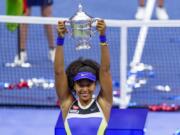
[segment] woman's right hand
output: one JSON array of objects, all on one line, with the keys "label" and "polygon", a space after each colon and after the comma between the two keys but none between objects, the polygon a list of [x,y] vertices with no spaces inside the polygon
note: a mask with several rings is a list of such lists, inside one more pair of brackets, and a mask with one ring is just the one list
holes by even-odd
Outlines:
[{"label": "woman's right hand", "polygon": [[65,36],[65,33],[67,33],[67,30],[65,26],[65,21],[58,21],[58,27],[57,28],[58,36],[63,37]]}]

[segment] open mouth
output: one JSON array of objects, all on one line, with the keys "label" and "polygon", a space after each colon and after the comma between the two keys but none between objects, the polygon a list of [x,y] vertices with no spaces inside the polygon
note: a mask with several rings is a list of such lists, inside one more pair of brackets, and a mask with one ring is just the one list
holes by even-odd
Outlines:
[{"label": "open mouth", "polygon": [[88,93],[81,93],[80,95],[83,97],[87,97],[88,95]]}]

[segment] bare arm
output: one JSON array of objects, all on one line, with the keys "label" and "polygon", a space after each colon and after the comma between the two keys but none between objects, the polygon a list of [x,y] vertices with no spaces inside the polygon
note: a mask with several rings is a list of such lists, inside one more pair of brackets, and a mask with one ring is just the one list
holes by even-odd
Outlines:
[{"label": "bare arm", "polygon": [[[63,45],[59,44],[56,49],[55,58],[54,66],[55,78],[55,82],[56,92],[60,101],[60,105],[62,110],[64,113],[64,118],[68,110],[70,105],[72,102],[73,98],[69,90],[68,89],[68,84],[67,77],[65,71],[64,60],[64,56]],[[64,22],[59,22],[58,27],[58,36],[62,38],[63,38],[66,31],[64,24]]]},{"label": "bare arm", "polygon": [[102,88],[100,92],[100,96],[111,105],[112,103],[112,80],[110,70],[110,58],[109,49],[107,45],[105,46],[101,46],[101,58],[100,73],[100,82],[101,88]]},{"label": "bare arm", "polygon": [[55,58],[54,66],[55,76],[55,81],[56,91],[61,103],[67,98],[70,93],[68,91],[68,87],[67,78],[64,68],[64,57],[63,48],[62,46],[58,46],[56,49]]},{"label": "bare arm", "polygon": [[[106,114],[109,115],[106,113],[110,113],[107,111],[110,111],[112,104],[112,80],[110,70],[110,57],[109,48],[107,44],[108,43],[103,43],[103,45],[101,45],[101,57],[100,74],[100,81],[101,89],[98,99],[99,97],[99,101],[102,107],[102,110],[104,107],[105,116]],[[97,30],[98,28],[99,33],[101,36],[105,35],[105,31],[106,27],[104,21],[99,21],[97,25]]]}]

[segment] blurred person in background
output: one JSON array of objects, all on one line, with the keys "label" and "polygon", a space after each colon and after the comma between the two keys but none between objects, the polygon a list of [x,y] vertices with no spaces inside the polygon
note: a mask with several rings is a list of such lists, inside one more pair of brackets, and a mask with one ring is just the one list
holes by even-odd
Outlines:
[{"label": "blurred person in background", "polygon": [[[169,18],[169,17],[165,8],[164,7],[164,0],[156,0],[158,1],[156,9],[156,15],[157,19],[162,20],[168,20]],[[145,0],[139,0],[139,6],[135,15],[135,18],[138,20],[143,20],[143,19],[145,15]]]},{"label": "blurred person in background", "polygon": [[[101,61],[100,66],[96,61],[89,59],[84,59],[80,58],[70,63],[65,72],[64,59],[64,52],[63,47],[65,34],[67,30],[66,30],[64,22],[59,21],[58,26],[58,32],[57,45],[56,49],[54,67],[56,92],[58,96],[60,103],[60,107],[62,112],[65,128],[67,135],[103,135],[107,125],[110,115],[112,104],[112,80],[110,70],[110,57],[108,44],[106,42],[106,37],[105,32],[106,26],[104,20],[98,20],[96,27],[99,33],[100,44],[101,56]],[[96,98],[93,98],[93,94],[98,84],[100,85],[100,91]]]},{"label": "blurred person in background", "polygon": [[[32,6],[39,6],[41,9],[41,15],[44,17],[51,17],[52,15],[52,8],[53,0],[23,0],[23,15],[26,16],[30,16],[31,14]],[[19,61],[23,63],[27,61],[26,43],[27,40],[28,24],[21,24],[20,27],[20,60],[18,56],[19,55],[16,55],[14,61]],[[50,59],[53,63],[54,62],[55,52],[54,42],[53,33],[52,25],[44,25],[45,31],[47,36],[49,49],[48,55],[49,61]]]}]

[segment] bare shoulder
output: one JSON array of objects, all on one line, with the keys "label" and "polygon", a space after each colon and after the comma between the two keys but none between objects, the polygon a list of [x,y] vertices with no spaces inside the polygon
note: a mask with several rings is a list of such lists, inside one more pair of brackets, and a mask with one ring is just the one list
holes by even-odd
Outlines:
[{"label": "bare shoulder", "polygon": [[75,100],[75,98],[71,95],[67,97],[65,101],[64,99],[60,104],[60,106],[62,113],[64,121],[66,117],[70,107]]},{"label": "bare shoulder", "polygon": [[102,110],[107,121],[109,120],[111,108],[112,108],[112,104],[107,102],[104,98],[103,100],[103,97],[99,96],[98,95],[97,100]]}]

